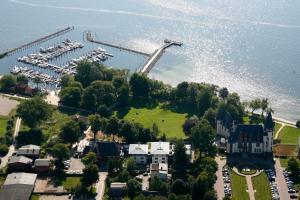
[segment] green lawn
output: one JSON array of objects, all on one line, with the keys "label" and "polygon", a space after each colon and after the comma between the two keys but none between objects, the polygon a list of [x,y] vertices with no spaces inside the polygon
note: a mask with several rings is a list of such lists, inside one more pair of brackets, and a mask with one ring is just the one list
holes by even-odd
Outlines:
[{"label": "green lawn", "polygon": [[41,197],[37,194],[33,194],[30,199],[31,200],[39,200],[39,197]]},{"label": "green lawn", "polygon": [[254,190],[256,190],[255,195],[255,199],[264,200],[270,200],[272,199],[271,192],[269,185],[269,182],[266,174],[265,173],[261,173],[261,174],[257,176],[252,178],[252,181]]},{"label": "green lawn", "polygon": [[280,162],[281,166],[282,167],[286,168],[288,166],[288,162],[289,158],[280,158]]},{"label": "green lawn", "polygon": [[6,177],[6,175],[5,174],[1,175],[0,176],[0,189],[5,181]]},{"label": "green lawn", "polygon": [[70,190],[81,184],[81,177],[66,177],[66,179],[62,181],[62,185],[64,188],[64,189],[69,191]]},{"label": "green lawn", "polygon": [[153,123],[156,123],[162,136],[164,132],[168,138],[185,138],[185,135],[182,129],[182,126],[187,117],[187,114],[184,114],[178,113],[158,107],[152,109],[144,108],[134,108],[132,107],[124,117],[125,120],[132,122],[138,122],[142,124],[146,127],[151,128],[153,125]]},{"label": "green lawn", "polygon": [[249,198],[249,196],[246,190],[247,190],[247,187],[246,178],[238,175],[235,172],[231,170],[230,177],[231,175],[231,179],[232,195],[232,200],[248,200]]},{"label": "green lawn", "polygon": [[298,144],[298,137],[300,137],[300,129],[286,126],[286,127],[283,128],[280,134],[282,136],[281,139],[281,143],[286,144]]},{"label": "green lawn", "polygon": [[6,128],[8,119],[7,117],[0,116],[0,137],[4,136],[5,132],[6,132]]},{"label": "green lawn", "polygon": [[[48,137],[51,135],[54,135],[59,134],[60,131],[64,124],[71,119],[69,115],[63,113],[57,109],[55,109],[50,119],[45,122],[41,125],[41,129],[42,129],[44,134]],[[25,126],[24,128],[26,128]],[[23,130],[23,127],[22,128]]]},{"label": "green lawn", "polygon": [[281,125],[281,124],[275,122],[274,133],[274,137],[279,129],[280,129]]}]

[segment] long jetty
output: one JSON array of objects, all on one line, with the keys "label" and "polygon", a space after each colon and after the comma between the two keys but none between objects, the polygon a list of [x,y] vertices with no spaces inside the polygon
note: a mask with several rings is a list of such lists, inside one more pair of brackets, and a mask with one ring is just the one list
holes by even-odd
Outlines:
[{"label": "long jetty", "polygon": [[160,58],[162,56],[166,49],[174,45],[178,46],[182,46],[182,43],[166,39],[164,40],[165,44],[160,48],[154,51],[154,52],[145,63],[138,71],[138,72],[148,74],[155,65]]},{"label": "long jetty", "polygon": [[134,53],[139,54],[150,57],[152,55],[141,51],[136,50],[125,47],[121,47],[123,46],[108,43],[95,40],[92,36],[91,32],[89,32],[91,31],[87,32],[86,37],[89,42],[91,42],[99,44],[106,46],[113,47],[111,48],[116,48],[122,50]]},{"label": "long jetty", "polygon": [[7,51],[0,55],[4,55],[5,56],[10,54],[14,52],[28,47],[34,45],[51,39],[55,37],[57,37],[70,31],[74,30],[74,29],[73,25],[72,27],[67,27],[63,29],[57,31],[51,34],[49,34],[33,41],[20,46]]}]

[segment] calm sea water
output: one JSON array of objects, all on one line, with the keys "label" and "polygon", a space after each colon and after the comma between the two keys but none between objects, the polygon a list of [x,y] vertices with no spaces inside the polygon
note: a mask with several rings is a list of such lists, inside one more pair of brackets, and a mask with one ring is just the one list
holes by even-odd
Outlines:
[{"label": "calm sea water", "polygon": [[[110,1],[97,0],[0,0],[0,51],[17,46],[68,25],[74,25],[77,29],[68,36],[82,41],[82,31],[90,30],[97,35],[99,40],[120,44],[147,52],[152,52],[162,44],[165,38],[177,40],[184,43],[183,48],[173,47],[167,51],[150,74],[150,76],[164,81],[173,85],[185,80],[189,81],[213,83],[239,93],[245,101],[257,97],[269,97],[272,107],[275,111],[275,115],[293,121],[300,119],[300,39],[300,1],[284,0],[217,0],[213,1],[199,0],[117,0]],[[116,56],[108,61],[107,65],[135,70],[145,61],[145,57],[112,49],[105,49]],[[0,74],[8,73],[14,58],[13,56],[0,62]],[[59,42],[67,36],[63,36],[48,42],[46,46]],[[34,52],[39,46],[26,50]],[[89,44],[86,50],[96,47]]]}]

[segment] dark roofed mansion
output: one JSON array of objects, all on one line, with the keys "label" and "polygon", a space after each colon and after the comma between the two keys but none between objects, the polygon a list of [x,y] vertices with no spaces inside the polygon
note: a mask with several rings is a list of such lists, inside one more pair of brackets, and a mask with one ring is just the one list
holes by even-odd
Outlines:
[{"label": "dark roofed mansion", "polygon": [[272,153],[273,140],[274,128],[274,124],[271,113],[269,113],[265,121],[264,125],[258,124],[260,125],[242,124],[237,124],[229,117],[224,118],[224,120],[217,120],[217,134],[222,136],[226,138],[227,142],[226,149],[229,154],[237,153],[256,154],[261,154]]}]

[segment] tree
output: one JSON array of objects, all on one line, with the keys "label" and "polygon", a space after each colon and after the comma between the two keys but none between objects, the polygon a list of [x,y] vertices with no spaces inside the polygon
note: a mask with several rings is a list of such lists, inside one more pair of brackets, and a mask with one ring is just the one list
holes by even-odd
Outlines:
[{"label": "tree", "polygon": [[97,164],[97,157],[95,153],[93,152],[89,152],[89,153],[85,155],[82,159],[82,163],[83,161],[84,165],[88,166],[86,165],[92,165]]},{"label": "tree", "polygon": [[136,196],[141,192],[141,183],[139,182],[135,179],[130,179],[127,183],[127,192],[128,196],[132,199]]},{"label": "tree", "polygon": [[288,169],[291,173],[291,178],[292,176],[293,180],[298,180],[299,178],[300,173],[299,172],[299,162],[294,158],[292,158],[288,160]]},{"label": "tree", "polygon": [[231,197],[227,195],[222,199],[225,200],[231,200]]},{"label": "tree", "polygon": [[90,186],[90,190],[91,189],[93,188],[91,186],[99,180],[99,170],[97,166],[98,165],[88,165],[83,169],[83,173],[82,182],[85,186]]},{"label": "tree", "polygon": [[296,123],[296,127],[299,128],[300,128],[300,121],[299,119]]},{"label": "tree", "polygon": [[63,126],[60,133],[60,137],[62,138],[63,142],[67,143],[71,143],[72,144],[78,141],[81,131],[80,127],[78,123],[78,122],[73,121],[69,121]]},{"label": "tree", "polygon": [[149,185],[149,190],[152,191],[160,191],[158,192],[164,191],[164,192],[168,190],[168,184],[160,179],[159,177],[155,176],[152,178],[151,179]]},{"label": "tree", "polygon": [[201,170],[207,172],[211,177],[215,176],[215,174],[218,168],[218,165],[215,160],[211,157],[206,157],[201,160],[200,165]]},{"label": "tree", "polygon": [[127,106],[129,104],[130,98],[130,90],[128,84],[124,84],[124,86],[123,84],[119,90],[119,92],[117,100],[119,105],[122,106]]},{"label": "tree", "polygon": [[100,68],[102,67],[98,64],[92,63],[90,63],[86,61],[83,61],[79,63],[77,67],[77,72],[75,76],[75,80],[80,82],[81,84],[82,82],[83,87],[86,87],[90,85],[93,81],[97,80],[101,80],[102,77],[103,79],[103,73],[102,75]]},{"label": "tree", "polygon": [[34,98],[21,102],[17,109],[16,113],[18,117],[22,118],[25,124],[31,128],[37,127],[41,122],[46,120],[50,117],[52,113],[52,109],[50,105],[48,105],[45,101],[38,97],[34,97]]},{"label": "tree", "polygon": [[55,159],[55,169],[56,173],[60,174],[63,173],[64,163],[63,165],[63,160],[69,158],[69,149],[66,144],[58,143],[54,145],[50,151],[50,153]]},{"label": "tree", "polygon": [[63,160],[69,158],[70,153],[69,150],[68,146],[67,145],[62,143],[57,143],[59,144],[56,144],[52,147],[51,152],[50,152],[52,156],[53,156],[58,160]]},{"label": "tree", "polygon": [[262,115],[262,117],[264,113],[267,109],[269,105],[268,99],[267,98],[263,98],[261,101],[261,105]]},{"label": "tree", "polygon": [[32,129],[24,131],[20,131],[17,136],[16,138],[17,144],[17,146],[22,146],[28,144],[32,144],[39,145],[43,142],[44,138],[43,134],[42,133],[41,129],[37,128],[32,128]]},{"label": "tree", "polygon": [[122,170],[122,162],[118,159],[108,159],[107,164],[108,173],[110,174],[114,174],[119,171]]},{"label": "tree", "polygon": [[69,86],[74,80],[73,76],[69,75],[63,75],[61,78],[61,87],[63,88]]},{"label": "tree", "polygon": [[81,99],[82,93],[81,89],[77,87],[63,87],[59,94],[60,99],[60,103],[67,106],[76,107],[76,108],[79,107]]},{"label": "tree", "polygon": [[186,135],[190,135],[191,134],[191,130],[198,122],[199,124],[199,118],[195,115],[193,115],[193,116],[186,120],[183,125],[183,130]]},{"label": "tree", "polygon": [[173,194],[180,195],[187,194],[189,192],[188,189],[188,188],[185,182],[181,179],[176,179],[172,184],[170,190],[170,192],[175,193]]},{"label": "tree", "polygon": [[217,200],[217,196],[215,190],[211,189],[212,190],[207,191],[204,196],[203,200]]},{"label": "tree", "polygon": [[18,75],[16,79],[16,83],[19,84],[23,84],[28,85],[29,80],[26,76],[22,75]]},{"label": "tree", "polygon": [[201,93],[199,97],[198,104],[198,112],[201,117],[205,112],[205,111],[211,107],[212,103],[212,99],[213,95],[211,91],[209,90],[211,89],[204,89]]},{"label": "tree", "polygon": [[255,110],[259,109],[260,107],[261,109],[261,100],[259,99],[255,99],[251,101],[249,105],[249,106],[252,110],[251,113],[253,114]]},{"label": "tree", "polygon": [[155,137],[157,137],[159,134],[159,129],[156,123],[153,123],[152,128],[152,132]]},{"label": "tree", "polygon": [[211,126],[207,120],[202,119],[196,126],[192,128],[191,133],[191,138],[196,148],[199,148],[200,150],[208,155],[214,155],[216,152],[216,148],[214,145],[215,131],[212,126]]},{"label": "tree", "polygon": [[35,76],[37,77],[34,77],[33,81],[36,85],[36,88],[39,88],[39,84],[43,82],[42,81],[40,77],[39,76]]},{"label": "tree", "polygon": [[10,75],[4,75],[0,80],[0,89],[5,92],[11,91],[10,90],[16,83],[16,78],[14,76]]},{"label": "tree", "polygon": [[125,169],[124,169],[119,173],[118,177],[118,181],[121,182],[126,182],[130,179],[130,175],[128,171]]},{"label": "tree", "polygon": [[205,172],[201,172],[197,178],[196,184],[194,186],[192,192],[192,198],[193,200],[200,199],[204,199],[205,194],[213,187],[214,183],[214,179],[213,179]]},{"label": "tree", "polygon": [[138,134],[137,130],[136,130],[135,126],[132,125],[132,124],[125,121],[122,125],[120,131],[120,135],[123,136],[126,141],[126,142],[131,143],[132,143],[136,142]]},{"label": "tree", "polygon": [[133,174],[134,170],[136,170],[137,166],[136,167],[136,162],[133,157],[130,157],[127,161],[126,165],[127,163],[127,171],[131,174]]},{"label": "tree", "polygon": [[106,105],[100,105],[97,110],[97,114],[98,112],[100,116],[105,118],[109,118],[110,117],[112,113],[111,112],[107,107]]},{"label": "tree", "polygon": [[216,117],[217,113],[216,112],[213,108],[209,108],[208,111],[207,109],[203,116],[203,118],[207,120],[211,125],[211,126],[215,127],[216,123],[215,125]]},{"label": "tree", "polygon": [[174,155],[174,167],[176,168],[180,168],[185,166],[189,164],[189,158],[187,154],[186,153],[186,148],[183,141],[181,140],[180,140],[175,144]]},{"label": "tree", "polygon": [[102,127],[101,128],[102,122],[101,117],[97,114],[95,115],[90,115],[89,118],[89,123],[91,127],[91,131],[92,131],[94,135],[94,140],[96,137],[96,133],[97,135],[98,131],[100,131]]},{"label": "tree", "polygon": [[7,145],[5,144],[0,144],[0,156],[2,156],[2,157],[6,155],[8,153],[8,149],[9,150]]},{"label": "tree", "polygon": [[228,97],[229,93],[228,89],[225,87],[223,89],[222,87],[219,91],[219,97],[223,98],[221,99],[226,99]]},{"label": "tree", "polygon": [[113,135],[113,141],[114,139],[114,135],[119,133],[119,120],[115,117],[114,116],[110,118],[107,122],[105,132],[106,134]]},{"label": "tree", "polygon": [[146,75],[142,74],[135,73],[131,76],[130,81],[130,87],[134,98],[147,98],[149,97],[150,87],[150,81],[148,77]]}]

